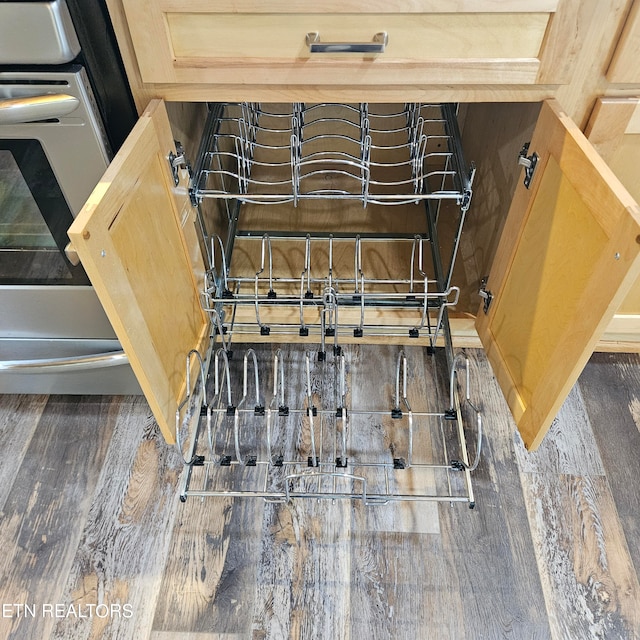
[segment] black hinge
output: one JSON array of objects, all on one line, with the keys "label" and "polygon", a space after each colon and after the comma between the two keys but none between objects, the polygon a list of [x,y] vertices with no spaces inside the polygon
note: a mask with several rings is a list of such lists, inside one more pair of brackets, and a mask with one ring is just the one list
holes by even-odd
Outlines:
[{"label": "black hinge", "polygon": [[525,143],[520,151],[518,159],[518,164],[522,165],[525,169],[524,185],[528,190],[532,181],[539,157],[536,152],[529,156],[527,155],[530,147],[530,143]]}]

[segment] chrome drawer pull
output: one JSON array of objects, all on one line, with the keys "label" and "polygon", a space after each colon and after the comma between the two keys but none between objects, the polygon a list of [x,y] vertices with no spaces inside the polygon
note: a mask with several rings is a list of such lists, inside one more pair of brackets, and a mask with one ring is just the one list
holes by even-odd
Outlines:
[{"label": "chrome drawer pull", "polygon": [[371,42],[358,42],[354,43],[344,42],[321,42],[319,32],[310,32],[306,34],[306,43],[309,48],[310,53],[383,53],[388,43],[388,36],[386,32],[380,32],[375,34]]}]

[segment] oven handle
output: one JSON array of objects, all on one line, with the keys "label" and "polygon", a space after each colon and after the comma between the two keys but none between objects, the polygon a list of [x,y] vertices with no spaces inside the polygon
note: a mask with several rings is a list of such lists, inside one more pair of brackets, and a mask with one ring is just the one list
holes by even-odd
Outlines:
[{"label": "oven handle", "polygon": [[61,117],[69,115],[79,106],[80,102],[78,98],[64,94],[54,94],[36,96],[0,99],[0,125],[19,124]]},{"label": "oven handle", "polygon": [[71,371],[83,371],[126,364],[129,362],[124,351],[109,352],[64,358],[0,361],[0,372],[15,373],[61,373]]}]

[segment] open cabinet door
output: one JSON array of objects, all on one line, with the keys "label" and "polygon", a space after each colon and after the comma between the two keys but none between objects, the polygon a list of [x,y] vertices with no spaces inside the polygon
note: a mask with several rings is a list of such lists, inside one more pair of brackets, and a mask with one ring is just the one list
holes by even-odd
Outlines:
[{"label": "open cabinet door", "polygon": [[640,271],[640,208],[572,121],[561,110],[556,101],[544,102],[528,152],[539,156],[529,188],[519,181],[487,284],[493,298],[487,311],[480,309],[475,325],[527,448],[534,449],[538,446],[591,354],[598,339]]},{"label": "open cabinet door", "polygon": [[195,228],[195,212],[189,203],[185,175],[182,184],[176,185],[167,159],[170,151],[176,152],[164,102],[153,101],[142,116],[69,230],[69,236],[122,345],[165,438],[169,442],[175,442],[175,416],[177,407],[186,392],[186,357],[190,350],[206,348],[209,332],[208,318],[201,307],[199,297],[204,269]]}]

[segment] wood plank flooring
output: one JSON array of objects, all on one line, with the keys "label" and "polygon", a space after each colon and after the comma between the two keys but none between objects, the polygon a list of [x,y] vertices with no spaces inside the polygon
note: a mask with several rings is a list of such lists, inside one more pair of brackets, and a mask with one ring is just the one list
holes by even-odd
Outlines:
[{"label": "wood plank flooring", "polygon": [[[575,640],[640,638],[640,478],[636,470],[640,452],[640,355],[594,354],[538,452],[526,453],[482,351],[468,350],[475,388],[485,417],[485,438],[480,465],[473,475],[476,508],[446,503],[364,506],[361,501],[299,500],[286,505],[233,497],[177,499],[182,464],[177,451],[164,445],[143,397],[0,396],[0,638],[200,640],[332,639],[534,639]],[[349,346],[346,350],[349,403],[369,407],[392,396],[397,348]],[[448,383],[423,349],[409,346],[412,407],[424,402],[441,411],[447,403]],[[390,422],[373,416],[352,432],[351,446],[359,451],[379,438],[382,456],[402,449],[402,437]],[[287,401],[302,407],[307,385],[301,359],[292,348],[282,347],[288,368]],[[273,444],[286,455],[309,448],[309,434],[294,419],[283,419],[284,436]],[[314,403],[334,397],[336,384],[313,367]],[[271,346],[256,347],[261,363],[271,360]],[[415,449],[441,446],[438,433]],[[235,474],[251,481],[252,469],[238,467]],[[231,369],[238,376],[242,349]]]}]

